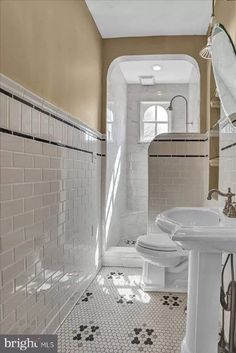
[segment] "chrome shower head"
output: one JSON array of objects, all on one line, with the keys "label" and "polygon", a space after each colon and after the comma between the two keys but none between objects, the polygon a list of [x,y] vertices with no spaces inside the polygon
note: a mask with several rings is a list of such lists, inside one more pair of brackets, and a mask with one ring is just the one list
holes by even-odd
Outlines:
[{"label": "chrome shower head", "polygon": [[207,45],[204,47],[202,49],[199,54],[200,54],[200,56],[204,59],[210,60],[212,57],[212,44],[211,37],[209,36],[207,41]]},{"label": "chrome shower head", "polygon": [[199,53],[199,54],[203,59],[210,60],[212,59],[212,31],[215,24],[215,0],[212,0],[212,12],[210,21],[207,33],[207,42],[206,46],[203,47]]}]

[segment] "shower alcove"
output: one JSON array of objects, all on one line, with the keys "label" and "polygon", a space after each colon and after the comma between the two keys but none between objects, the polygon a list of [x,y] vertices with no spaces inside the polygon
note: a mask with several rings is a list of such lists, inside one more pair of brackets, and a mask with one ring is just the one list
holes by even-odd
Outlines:
[{"label": "shower alcove", "polygon": [[[135,242],[139,236],[152,232],[148,219],[148,212],[150,200],[150,181],[155,183],[154,174],[159,171],[150,171],[149,164],[148,151],[150,143],[157,135],[164,133],[186,133],[186,113],[191,123],[187,128],[188,133],[198,133],[200,129],[199,113],[200,107],[200,78],[198,66],[194,59],[185,55],[142,55],[122,57],[114,60],[108,71],[107,80],[106,153],[104,191],[103,240],[103,266],[119,266],[142,267],[142,259],[135,251]],[[188,100],[187,108],[184,100],[176,99],[173,103],[173,112],[168,111],[168,107],[172,98],[177,95],[182,95]],[[161,68],[157,71],[153,70],[155,66]],[[151,172],[152,179],[148,178]],[[155,233],[159,231],[155,228]]]}]

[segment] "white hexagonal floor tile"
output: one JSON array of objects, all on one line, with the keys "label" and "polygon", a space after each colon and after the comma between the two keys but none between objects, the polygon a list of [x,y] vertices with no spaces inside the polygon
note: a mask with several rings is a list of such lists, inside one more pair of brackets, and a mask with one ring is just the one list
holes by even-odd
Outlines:
[{"label": "white hexagonal floor tile", "polygon": [[68,317],[63,323],[57,332],[58,336],[58,352],[61,353],[101,353],[134,353],[138,352],[149,353],[179,353],[181,342],[183,338],[185,330],[185,318],[186,294],[151,292],[147,293],[143,292],[139,286],[141,274],[141,270],[133,268],[113,268],[103,267],[96,278],[84,294],[78,301]]}]

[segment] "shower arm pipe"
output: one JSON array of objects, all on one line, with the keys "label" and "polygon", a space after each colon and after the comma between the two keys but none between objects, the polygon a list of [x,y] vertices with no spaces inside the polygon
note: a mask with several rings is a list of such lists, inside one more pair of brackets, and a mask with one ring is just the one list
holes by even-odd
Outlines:
[{"label": "shower arm pipe", "polygon": [[183,98],[185,102],[186,106],[186,117],[185,121],[186,125],[186,132],[188,132],[188,125],[193,123],[189,123],[188,118],[188,102],[185,96],[181,95],[177,95],[175,96],[171,99],[170,104],[168,108],[171,112],[173,109],[173,101],[177,98]]},{"label": "shower arm pipe", "polygon": [[216,0],[212,0],[212,5],[211,16],[209,25],[207,31],[207,37],[210,37],[212,33],[212,30],[214,26],[215,14],[215,6]]}]

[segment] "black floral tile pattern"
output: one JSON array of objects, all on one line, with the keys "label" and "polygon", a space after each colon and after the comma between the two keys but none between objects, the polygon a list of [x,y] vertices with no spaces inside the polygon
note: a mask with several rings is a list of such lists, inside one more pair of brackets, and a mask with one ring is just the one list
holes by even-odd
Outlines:
[{"label": "black floral tile pattern", "polygon": [[134,301],[136,296],[134,295],[120,295],[117,300],[116,302],[119,304],[128,304],[126,305],[134,304]]},{"label": "black floral tile pattern", "polygon": [[93,293],[89,291],[86,291],[79,301],[75,304],[78,305],[81,303],[79,302],[88,303],[89,301],[89,300],[93,299]]},{"label": "black floral tile pattern", "polygon": [[135,240],[137,239],[121,239],[121,241],[119,242],[118,246],[127,247],[134,247],[137,241]]},{"label": "black floral tile pattern", "polygon": [[125,239],[125,243],[129,246],[134,246],[136,244],[136,240],[131,240],[127,239],[126,241]]},{"label": "black floral tile pattern", "polygon": [[119,279],[123,278],[124,275],[123,272],[117,271],[113,271],[111,272],[107,275],[107,279],[111,280],[115,279]]},{"label": "black floral tile pattern", "polygon": [[164,306],[168,306],[171,311],[174,307],[178,307],[182,304],[182,300],[178,295],[170,293],[163,295],[163,296],[160,300]]},{"label": "black floral tile pattern", "polygon": [[[92,342],[93,341],[96,339],[96,336],[100,335],[99,326],[92,325],[80,325],[77,331],[76,329],[72,331],[73,337],[73,341],[81,341],[78,343],[78,347],[83,347],[84,343],[88,341]],[[90,321],[90,324],[94,323],[91,321]]]},{"label": "black floral tile pattern", "polygon": [[58,353],[136,353],[140,352],[147,353],[180,353],[181,342],[184,336],[186,316],[184,312],[186,305],[186,294],[181,294],[171,293],[143,292],[140,287],[141,269],[131,268],[103,268],[85,292],[83,296],[78,300],[77,304],[57,332],[58,336]]},{"label": "black floral tile pattern", "polygon": [[142,328],[134,328],[133,332],[129,334],[129,336],[131,339],[131,344],[136,345],[138,345],[138,351],[142,351],[145,352],[145,346],[152,345],[154,344],[158,336],[155,334],[155,330],[150,328],[146,328],[146,324],[144,324],[143,323]]}]

